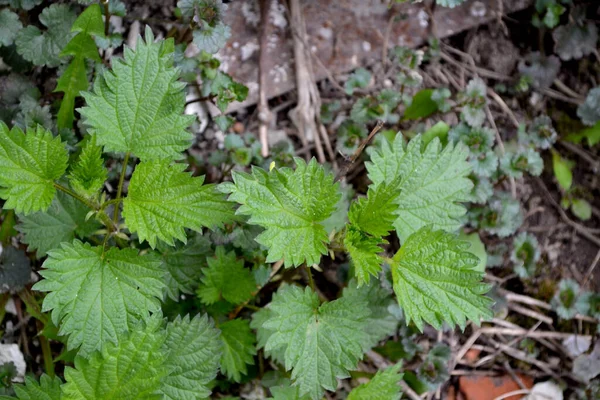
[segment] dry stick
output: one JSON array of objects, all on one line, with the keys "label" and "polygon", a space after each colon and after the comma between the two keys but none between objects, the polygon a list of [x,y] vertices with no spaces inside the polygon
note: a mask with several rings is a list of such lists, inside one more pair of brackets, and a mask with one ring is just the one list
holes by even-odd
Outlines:
[{"label": "dry stick", "polygon": [[325,163],[326,159],[321,142],[321,137],[322,133],[317,124],[318,116],[316,110],[320,105],[319,95],[317,90],[311,63],[311,53],[306,43],[306,39],[307,35],[303,12],[299,0],[289,0],[290,10],[290,27],[292,31],[295,62],[296,68],[296,79],[298,95],[298,104],[289,114],[292,121],[299,129],[303,146],[307,145],[309,141],[315,141],[317,154],[320,163]]},{"label": "dry stick", "polygon": [[509,374],[513,380],[515,382],[516,382],[521,389],[526,389],[525,385],[521,379],[515,372],[506,359],[503,363],[503,365],[506,370]]},{"label": "dry stick", "polygon": [[518,350],[497,341],[490,339],[492,343],[496,348],[500,349],[509,356],[532,365],[536,366],[546,373],[557,379],[559,378],[552,370],[551,366],[546,363],[529,356],[526,352]]},{"label": "dry stick", "polygon": [[522,389],[518,390],[515,390],[501,395],[493,399],[496,400],[502,400],[510,398],[510,397],[522,394],[529,394],[531,390],[527,389]]},{"label": "dry stick", "polygon": [[272,0],[260,0],[261,24],[259,36],[259,45],[260,49],[259,58],[259,96],[258,107],[259,129],[259,138],[261,145],[261,155],[268,158],[269,152],[268,133],[269,127],[273,120],[273,115],[269,108],[266,90],[268,83],[268,72],[266,69],[266,64],[268,60],[268,38],[273,29],[269,19],[269,14]]},{"label": "dry stick", "polygon": [[552,325],[553,323],[553,319],[542,314],[529,309],[524,307],[513,304],[508,304],[508,308],[518,313],[543,322],[547,323],[548,325]]},{"label": "dry stick", "polygon": [[[496,137],[500,151],[502,156],[506,153],[505,148],[499,131],[497,127],[494,119],[489,107],[486,103],[485,110],[488,120],[495,132]],[[509,176],[509,181],[511,190],[511,194],[514,199],[518,198],[517,197],[516,189],[516,185],[514,177]]]},{"label": "dry stick", "polygon": [[520,127],[520,124],[514,113],[512,111],[504,101],[493,89],[489,88],[487,90],[488,95],[498,104],[507,115],[515,127],[518,128]]},{"label": "dry stick", "polygon": [[519,336],[525,336],[532,339],[555,339],[560,340],[565,339],[569,337],[576,336],[583,339],[592,339],[592,335],[574,335],[571,333],[567,333],[551,331],[536,331],[530,332],[523,328],[507,328],[489,327],[481,328],[481,334],[488,335],[496,335]]},{"label": "dry stick", "polygon": [[582,158],[589,163],[595,173],[596,172],[600,171],[600,161],[578,146],[574,144],[560,140],[559,144]]},{"label": "dry stick", "polygon": [[381,129],[383,126],[383,122],[379,120],[376,125],[371,131],[366,139],[362,141],[356,150],[349,158],[345,163],[340,169],[336,178],[336,181],[344,177],[348,172],[350,168],[356,161],[367,145],[372,139]]},{"label": "dry stick", "polygon": [[561,81],[557,78],[553,82],[556,87],[564,93],[569,96],[575,99],[579,100],[583,102],[585,98],[578,93],[574,91],[567,86]]},{"label": "dry stick", "polygon": [[557,210],[564,221],[573,228],[584,237],[595,244],[600,247],[600,238],[591,233],[589,229],[571,220],[566,214],[560,205],[556,202],[547,188],[541,179],[536,177],[535,180],[540,188],[542,188],[551,203]]},{"label": "dry stick", "polygon": [[600,260],[600,250],[599,250],[596,255],[593,261],[586,272],[585,276],[582,283],[582,287],[585,288],[594,270],[598,264]]},{"label": "dry stick", "polygon": [[543,308],[550,311],[553,307],[549,304],[540,300],[524,295],[518,294],[499,288],[498,291],[502,296],[504,296],[507,301],[520,303]]}]

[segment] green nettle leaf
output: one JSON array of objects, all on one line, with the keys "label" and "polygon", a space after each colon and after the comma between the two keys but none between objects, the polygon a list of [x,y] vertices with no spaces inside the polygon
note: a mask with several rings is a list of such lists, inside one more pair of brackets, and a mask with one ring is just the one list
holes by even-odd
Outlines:
[{"label": "green nettle leaf", "polygon": [[241,376],[247,374],[247,365],[254,365],[254,360],[253,356],[257,353],[255,348],[256,339],[254,333],[250,330],[249,321],[240,319],[234,319],[224,323],[219,326],[224,347],[221,357],[221,368],[223,373],[229,378],[237,382],[241,382]]},{"label": "green nettle leaf", "polygon": [[265,344],[265,351],[277,349],[285,352],[285,368],[292,371],[291,378],[300,390],[300,395],[308,394],[313,399],[320,399],[324,389],[335,390],[337,386],[337,378],[345,378],[349,376],[349,370],[354,369],[362,357],[364,349],[362,345],[366,341],[365,324],[370,313],[366,301],[353,297],[345,297],[320,305],[318,295],[309,288],[302,289],[295,286],[284,286],[278,290],[269,306],[272,313],[259,329],[272,331]]},{"label": "green nettle leaf", "polygon": [[252,293],[257,289],[255,280],[250,270],[244,267],[244,262],[242,259],[238,260],[234,252],[227,253],[223,247],[220,246],[215,249],[215,256],[207,258],[208,266],[203,271],[202,283],[197,291],[198,295],[204,304],[212,304],[222,299],[234,304],[239,304],[248,300],[252,297]]},{"label": "green nettle leaf", "polygon": [[[159,329],[162,322],[161,316],[158,314],[149,319],[145,328],[138,327],[132,331],[130,336],[119,340],[118,345],[112,343],[99,340],[103,347],[102,352],[96,352],[88,359],[84,358],[79,355],[75,358],[75,368],[67,367],[64,374],[66,381],[62,388],[63,392],[62,400],[76,400],[143,399],[160,398],[157,392],[160,388],[161,379],[170,373],[165,366],[166,354],[161,350],[164,345],[166,337],[165,332]],[[98,335],[102,331],[98,330],[94,335]]]},{"label": "green nettle leaf", "polygon": [[274,332],[273,330],[264,329],[264,323],[270,320],[274,316],[274,312],[268,307],[264,307],[252,314],[252,320],[249,326],[253,329],[256,330],[257,348],[264,349],[264,355],[279,364],[283,365],[285,362],[285,349],[284,347],[268,350],[264,348],[266,344]]},{"label": "green nettle leaf", "polygon": [[11,246],[3,248],[0,244],[0,294],[12,291],[18,291],[28,284],[31,278],[31,271],[30,262],[24,251],[15,248]]},{"label": "green nettle leaf", "polygon": [[87,79],[87,71],[84,58],[76,57],[70,64],[58,80],[55,92],[65,92],[57,117],[57,124],[59,128],[72,128],[74,117],[74,109],[75,99],[81,91],[87,90],[89,85]]},{"label": "green nettle leaf", "polygon": [[81,91],[88,90],[89,86],[87,79],[87,73],[86,58],[101,63],[96,44],[91,35],[104,38],[104,24],[102,18],[101,10],[99,4],[93,4],[86,9],[77,19],[73,24],[70,32],[79,32],[65,47],[59,56],[73,56],[71,63],[59,78],[55,92],[64,92],[64,96],[59,110],[57,116],[57,124],[59,128],[67,128],[71,129],[74,121],[74,108],[75,98],[79,96]]},{"label": "green nettle leaf", "polygon": [[100,37],[105,37],[104,26],[101,9],[99,4],[92,4],[81,13],[71,27],[71,32],[80,32]]},{"label": "green nettle leaf", "polygon": [[174,245],[174,238],[186,243],[185,227],[200,232],[203,227],[216,228],[231,220],[233,216],[232,204],[226,201],[223,195],[217,191],[215,185],[203,185],[204,177],[192,177],[191,173],[185,172],[186,164],[173,163],[168,160],[143,162],[136,166],[130,181],[128,196],[123,201],[123,216],[128,227],[131,232],[137,232],[140,241],[146,240],[152,248],[156,248],[157,238],[170,245]]},{"label": "green nettle leaf", "polygon": [[8,46],[12,45],[18,31],[22,29],[22,25],[17,14],[13,12],[8,9],[2,9],[0,12],[0,46]]},{"label": "green nettle leaf", "polygon": [[399,373],[401,365],[399,363],[383,370],[379,370],[375,376],[367,383],[361,385],[352,390],[346,400],[400,400],[401,394],[401,388],[399,383],[402,378],[403,374]]},{"label": "green nettle leaf", "polygon": [[367,334],[362,348],[369,349],[374,347],[381,341],[393,335],[397,330],[399,319],[392,310],[396,311],[399,310],[397,303],[392,296],[391,290],[386,289],[381,286],[379,281],[372,281],[371,283],[357,287],[357,281],[351,280],[343,291],[343,297],[354,299],[357,301],[367,301],[369,309],[371,313],[365,323],[364,330]]},{"label": "green nettle leaf", "polygon": [[371,235],[381,237],[386,236],[394,227],[393,223],[396,218],[394,214],[398,207],[395,201],[398,194],[398,186],[400,183],[397,179],[389,183],[383,182],[375,186],[371,185],[368,190],[367,197],[360,198],[352,204],[348,213],[348,218],[350,223],[358,227],[363,231]]},{"label": "green nettle leaf", "polygon": [[66,171],[68,159],[68,153],[60,138],[53,138],[52,133],[39,126],[35,130],[29,129],[26,135],[19,127],[13,127],[11,131],[4,123],[0,121],[0,197],[6,201],[3,207],[25,215],[48,208],[53,200],[56,191],[54,184]]},{"label": "green nettle leaf", "polygon": [[61,387],[62,381],[57,377],[52,378],[45,374],[41,374],[39,383],[33,378],[29,376],[26,376],[24,385],[14,385],[13,388],[18,399],[23,400],[61,400]]},{"label": "green nettle leaf", "polygon": [[384,251],[378,246],[388,242],[378,237],[372,237],[357,229],[350,225],[347,230],[344,239],[344,245],[351,258],[354,269],[354,275],[357,279],[360,285],[365,283],[369,283],[371,274],[376,277],[380,270],[383,259],[378,255]]},{"label": "green nettle leaf", "polygon": [[333,182],[333,175],[328,173],[313,159],[307,165],[302,159],[294,158],[297,166],[295,172],[289,168],[275,168],[270,172],[254,167],[251,174],[239,172],[233,172],[234,184],[224,185],[224,190],[231,193],[230,200],[242,204],[236,213],[250,216],[248,223],[264,227],[265,231],[256,237],[256,241],[268,248],[267,262],[275,262],[283,258],[286,267],[298,266],[305,262],[309,264],[318,264],[322,253],[327,255],[327,248],[325,244],[329,242],[327,233],[322,223],[334,212],[340,196],[339,185]]},{"label": "green nettle leaf", "polygon": [[17,52],[25,59],[36,65],[40,66],[57,67],[60,63],[59,55],[61,51],[69,41],[73,35],[69,30],[76,17],[74,13],[68,5],[62,4],[52,4],[41,12],[38,20],[48,29],[43,32],[31,24],[18,32],[15,41],[17,48]]},{"label": "green nettle leaf", "polygon": [[83,238],[91,234],[102,226],[95,219],[91,218],[86,221],[86,217],[90,209],[74,198],[62,192],[58,192],[49,208],[46,212],[39,212],[26,216],[19,216],[20,224],[15,228],[24,235],[22,242],[28,245],[28,251],[37,250],[37,258],[43,258],[50,250],[58,248],[62,242],[72,242],[75,237]]},{"label": "green nettle leaf", "polygon": [[72,165],[69,175],[70,183],[71,187],[78,193],[88,198],[93,198],[99,193],[107,179],[108,173],[104,165],[104,160],[102,157],[102,148],[96,145],[96,139],[94,135],[86,142],[76,163]]},{"label": "green nettle leaf", "polygon": [[185,245],[179,243],[174,247],[169,246],[160,241],[157,247],[162,257],[163,266],[166,271],[166,292],[169,297],[175,301],[179,301],[179,293],[191,294],[200,281],[202,268],[206,266],[206,258],[211,252],[211,241],[205,236],[195,234]]},{"label": "green nettle leaf", "polygon": [[440,231],[434,231],[431,226],[426,226],[409,237],[391,261],[394,290],[408,322],[412,320],[419,329],[423,330],[423,321],[427,322],[437,329],[441,329],[442,323],[446,322],[451,325],[458,324],[463,329],[467,318],[477,323],[483,318],[492,318],[491,308],[492,300],[483,296],[491,287],[481,282],[484,273],[474,270],[478,263],[477,257],[467,251],[469,244],[458,239],[456,235]]},{"label": "green nettle leaf", "polygon": [[435,138],[422,150],[422,139],[420,135],[414,138],[406,146],[401,135],[397,135],[393,143],[383,141],[380,149],[370,149],[371,162],[366,163],[368,174],[375,187],[382,183],[388,184],[390,190],[397,193],[394,202],[398,205],[394,213],[396,217],[393,225],[403,243],[410,235],[424,226],[432,224],[435,229],[443,229],[447,231],[456,231],[461,225],[458,219],[467,211],[458,202],[467,200],[473,184],[468,178],[471,168],[467,161],[468,149],[461,143],[454,146],[449,143],[443,150],[439,139]]},{"label": "green nettle leaf", "polygon": [[193,135],[186,131],[194,117],[183,115],[185,101],[184,84],[177,81],[178,72],[173,66],[172,54],[174,45],[172,39],[155,43],[151,29],[147,28],[145,34],[145,41],[139,39],[135,50],[126,49],[124,60],[114,60],[112,71],[106,71],[95,80],[93,92],[82,93],[88,105],[79,110],[97,137],[98,143],[104,146],[106,151],[123,152],[132,152],[143,161],[161,159],[179,159],[183,157],[179,154],[190,146]]},{"label": "green nettle leaf", "polygon": [[214,380],[217,374],[219,366],[219,358],[222,346],[218,331],[207,317],[197,315],[191,319],[187,314],[184,318],[178,317],[166,326],[166,339],[163,344],[163,351],[167,356],[162,366],[165,370],[169,371],[169,375],[162,378],[160,391],[166,399],[177,400],[194,400],[208,398],[211,392],[209,388],[210,382]]},{"label": "green nettle leaf", "polygon": [[44,299],[42,311],[52,311],[52,320],[60,329],[60,335],[69,335],[68,348],[72,349],[81,346],[78,354],[85,357],[101,347],[102,343],[117,342],[119,334],[130,330],[132,321],[147,318],[149,313],[159,311],[164,285],[164,273],[159,259],[152,253],[140,256],[137,250],[112,248],[104,253],[102,247],[94,247],[76,240],[71,244],[63,243],[60,249],[50,250],[40,273],[45,279],[34,285],[33,289],[45,292],[49,292]]}]

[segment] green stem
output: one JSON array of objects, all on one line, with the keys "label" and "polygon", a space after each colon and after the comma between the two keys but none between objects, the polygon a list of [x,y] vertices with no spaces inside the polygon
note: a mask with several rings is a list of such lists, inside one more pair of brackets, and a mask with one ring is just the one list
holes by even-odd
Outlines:
[{"label": "green stem", "polygon": [[100,206],[99,211],[102,211],[109,206],[114,204],[115,205],[119,206],[117,205],[123,200],[121,199],[112,199],[107,201],[106,201]]},{"label": "green stem", "polygon": [[97,208],[92,202],[82,196],[79,195],[73,191],[66,187],[61,185],[61,184],[55,182],[54,185],[55,188],[73,197],[81,202],[91,209],[96,210]]},{"label": "green stem", "polygon": [[308,266],[305,265],[306,271],[308,277],[309,283],[310,288],[315,292],[316,292],[316,288],[314,280],[312,274],[312,268]]},{"label": "green stem", "polygon": [[55,182],[54,185],[55,188],[69,195],[78,200],[94,211],[96,211],[101,220],[107,228],[111,231],[116,231],[116,223],[114,223],[106,213],[101,210],[99,210],[97,206],[87,199],[79,195],[68,188],[59,184]]},{"label": "green stem", "polygon": [[[55,374],[54,359],[53,361],[52,353],[48,339],[41,333],[38,337],[40,342],[44,363],[44,367],[47,374],[52,378],[54,378]],[[38,325],[38,331],[41,329]],[[37,324],[40,325],[40,323]]]},{"label": "green stem", "polygon": [[4,218],[0,227],[0,243],[8,243],[11,237],[17,233],[14,229],[15,223],[16,225],[15,215],[13,210],[7,210],[4,216]]},{"label": "green stem", "polygon": [[[120,201],[126,173],[127,166],[129,161],[130,154],[128,151],[125,155],[119,181],[117,193],[116,200]],[[115,225],[117,224],[118,220],[118,215],[119,207],[115,206],[113,214],[113,221]]]},{"label": "green stem", "polygon": [[39,305],[33,294],[29,289],[26,288],[18,293],[19,297],[23,302],[26,306],[28,313],[43,324],[45,326],[48,322],[48,317],[44,314],[43,314]]}]

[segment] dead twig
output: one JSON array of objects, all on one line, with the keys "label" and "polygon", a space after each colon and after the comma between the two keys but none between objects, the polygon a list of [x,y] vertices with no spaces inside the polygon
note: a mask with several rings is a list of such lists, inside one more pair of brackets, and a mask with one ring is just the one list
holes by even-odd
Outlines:
[{"label": "dead twig", "polygon": [[579,156],[583,159],[589,163],[593,171],[596,172],[600,171],[600,160],[590,154],[575,144],[560,140],[562,141],[557,142],[563,147]]},{"label": "dead twig", "polygon": [[600,239],[596,236],[586,227],[571,220],[558,203],[554,199],[549,191],[541,179],[536,177],[535,180],[538,185],[545,193],[551,203],[556,209],[561,217],[566,223],[577,231],[577,232],[590,241],[600,247]]},{"label": "dead twig", "polygon": [[298,99],[297,106],[289,112],[290,118],[298,130],[300,140],[305,148],[309,143],[314,141],[316,145],[317,157],[321,163],[325,163],[325,156],[321,145],[316,123],[314,96],[316,91],[315,84],[311,81],[310,64],[310,53],[304,43],[307,36],[303,12],[299,0],[289,0],[290,16],[290,25],[293,32],[293,42]]},{"label": "dead twig", "polygon": [[488,95],[494,100],[507,115],[513,124],[516,128],[519,128],[520,124],[514,113],[512,111],[504,101],[493,89],[489,88],[487,90]]},{"label": "dead twig", "polygon": [[376,125],[371,131],[366,139],[362,141],[356,150],[348,159],[345,163],[340,169],[336,178],[336,180],[339,180],[347,174],[350,168],[356,161],[367,145],[372,139],[381,129],[383,126],[383,122],[378,120]]},{"label": "dead twig", "polygon": [[261,145],[261,155],[268,158],[269,152],[268,132],[273,120],[274,116],[269,108],[266,90],[268,83],[268,72],[265,67],[269,58],[269,52],[268,39],[273,30],[273,26],[270,22],[269,16],[272,0],[260,0],[261,24],[259,35],[259,44],[260,48],[259,59],[259,91],[258,108],[259,130],[259,138]]},{"label": "dead twig", "polygon": [[[489,105],[485,104],[485,112],[488,120],[490,124],[495,132],[496,138],[500,152],[502,156],[505,154],[506,150],[499,131],[496,124],[493,116],[490,110]],[[517,198],[515,178],[509,175],[509,181],[511,192],[511,196],[515,199]]]},{"label": "dead twig", "polygon": [[589,267],[586,272],[582,283],[582,287],[585,288],[587,285],[591,277],[594,270],[598,264],[600,260],[600,250],[599,250],[596,255],[594,259]]}]

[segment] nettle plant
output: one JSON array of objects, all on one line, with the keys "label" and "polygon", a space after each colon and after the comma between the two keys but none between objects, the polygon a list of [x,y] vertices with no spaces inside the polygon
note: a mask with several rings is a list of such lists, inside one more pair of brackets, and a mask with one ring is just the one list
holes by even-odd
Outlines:
[{"label": "nettle plant", "polygon": [[[58,327],[57,335],[75,355],[73,366],[65,368],[64,379],[43,375],[39,382],[30,378],[14,390],[19,398],[78,399],[122,399],[145,398],[196,399],[209,397],[219,371],[231,381],[239,382],[253,363],[258,349],[287,372],[289,378],[270,390],[274,398],[321,399],[325,390],[336,391],[337,379],[348,377],[366,352],[397,331],[398,320],[393,293],[406,321],[422,331],[426,322],[440,330],[444,323],[452,326],[491,317],[491,300],[484,295],[491,288],[482,281],[483,273],[475,269],[478,260],[456,234],[472,189],[470,151],[460,140],[443,145],[438,137],[426,141],[420,134],[407,142],[401,134],[368,150],[371,159],[366,165],[371,184],[366,195],[352,201],[346,214],[341,185],[327,169],[313,160],[294,159],[295,169],[271,164],[269,170],[253,166],[250,173],[233,171],[231,183],[207,184],[187,170],[184,153],[192,144],[193,135],[187,130],[194,118],[184,114],[185,88],[173,63],[175,50],[173,39],[156,41],[148,27],[144,39],[139,38],[135,49],[125,49],[123,59],[112,59],[112,68],[99,71],[89,92],[80,92],[86,105],[78,109],[87,131],[79,149],[70,154],[66,142],[42,126],[25,129],[0,123],[0,198],[4,199],[3,209],[16,211],[23,242],[40,257],[47,256],[33,290],[45,293],[41,312],[51,312],[48,324]],[[346,254],[352,262],[350,282],[337,299],[328,302],[316,289],[311,272],[325,258],[337,254]],[[399,364],[386,369],[350,393],[350,399],[368,399],[386,392],[389,398],[399,398]],[[281,283],[269,303],[261,307],[259,292],[281,268],[304,268],[310,285],[302,287],[295,282]],[[170,320],[164,316],[162,306],[167,299],[178,300],[181,294],[195,293],[209,315],[179,316]],[[108,174],[104,158],[123,158],[117,191],[111,196],[103,191]],[[402,245],[395,254],[386,254],[383,247],[394,232]],[[266,253],[252,270],[245,254],[259,248]],[[344,222],[331,229],[330,218],[341,213]],[[70,125],[73,121],[66,105],[63,123]],[[84,62],[84,56],[75,56],[71,65]],[[128,181],[128,164],[136,165]],[[393,292],[386,287],[390,271]]]}]

